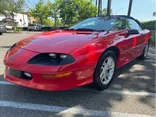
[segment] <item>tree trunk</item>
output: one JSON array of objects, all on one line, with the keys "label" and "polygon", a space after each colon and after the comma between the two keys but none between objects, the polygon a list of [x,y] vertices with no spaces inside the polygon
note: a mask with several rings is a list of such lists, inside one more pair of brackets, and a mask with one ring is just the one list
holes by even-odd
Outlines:
[{"label": "tree trunk", "polygon": [[55,15],[54,21],[54,25],[56,28],[56,17]]},{"label": "tree trunk", "polygon": [[40,19],[41,27],[43,23],[43,19],[41,15]]},{"label": "tree trunk", "polygon": [[14,18],[14,14],[12,13],[13,24],[14,28],[14,32],[16,32],[16,23]]}]

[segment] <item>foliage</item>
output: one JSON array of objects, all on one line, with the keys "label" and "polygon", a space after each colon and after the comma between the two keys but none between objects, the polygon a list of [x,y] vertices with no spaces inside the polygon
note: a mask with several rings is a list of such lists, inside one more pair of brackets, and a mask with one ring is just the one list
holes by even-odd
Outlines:
[{"label": "foliage", "polygon": [[54,22],[52,20],[48,19],[44,19],[43,22],[44,26],[53,26]]},{"label": "foliage", "polygon": [[57,5],[60,12],[59,13],[61,20],[62,18],[62,22],[65,26],[66,24],[69,25],[76,23],[89,17],[97,16],[96,15],[97,11],[97,7],[92,4],[92,0],[66,0],[68,1],[62,0],[56,0],[55,2]]},{"label": "foliage", "polygon": [[22,32],[22,28],[18,27],[17,27],[16,31],[20,32],[21,30]]},{"label": "foliage", "polygon": [[[38,19],[41,24],[48,25],[43,23],[47,23],[46,19],[49,17],[53,18],[54,20],[54,26],[62,25],[63,22],[64,26],[69,26],[87,18],[96,16],[97,12],[97,7],[92,4],[92,0],[55,0],[53,4],[50,0],[49,0],[46,2],[45,2],[42,0],[40,0],[35,6],[35,8],[30,9],[30,11],[31,15]],[[61,19],[61,23],[60,21]]]},{"label": "foliage", "polygon": [[95,17],[97,13],[97,7],[92,4],[92,0],[78,0],[77,3],[78,1],[77,5],[78,3],[78,16],[79,14],[78,20],[80,21],[86,19],[90,17]]},{"label": "foliage", "polygon": [[[107,9],[105,7],[102,11],[102,16],[106,16],[107,14]],[[112,16],[112,10],[111,8],[110,13]]]},{"label": "foliage", "polygon": [[4,0],[0,0],[0,15],[3,14],[1,15],[6,15],[6,1]]},{"label": "foliage", "polygon": [[143,22],[142,21],[141,25],[143,29],[156,30],[156,20],[153,21]]},{"label": "foliage", "polygon": [[48,0],[47,5],[49,17],[52,17],[54,20],[54,26],[56,26],[58,22],[59,18],[59,9],[58,4],[54,3],[53,4],[50,0],[49,2]]},{"label": "foliage", "polygon": [[156,44],[156,35],[153,35],[152,39],[152,43],[155,44]]},{"label": "foliage", "polygon": [[152,43],[152,44],[156,44],[156,31],[155,33],[156,29],[156,20],[153,21],[141,22],[141,25],[143,29],[148,29],[152,31],[152,41],[151,39]]},{"label": "foliage", "polygon": [[43,21],[45,18],[46,20],[49,14],[48,13],[48,9],[47,5],[42,1],[44,0],[40,0],[35,6],[35,8],[31,8],[30,11],[31,15],[38,19],[39,19],[39,20],[42,26],[43,22]]},{"label": "foliage", "polygon": [[[4,7],[2,9],[4,10],[3,14],[1,11],[2,14],[7,16],[11,16],[13,20],[14,20],[15,14],[15,13],[22,12],[23,11],[24,1],[25,0],[1,0],[1,4],[2,2],[1,6],[3,3]],[[16,23],[14,22],[14,29],[16,32]]]}]

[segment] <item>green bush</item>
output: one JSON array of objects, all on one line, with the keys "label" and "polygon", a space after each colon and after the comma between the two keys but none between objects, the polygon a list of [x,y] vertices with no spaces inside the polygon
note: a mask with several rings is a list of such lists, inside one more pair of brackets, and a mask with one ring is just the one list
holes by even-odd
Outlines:
[{"label": "green bush", "polygon": [[18,27],[17,27],[16,31],[20,32],[21,30],[22,32],[22,28]]},{"label": "green bush", "polygon": [[142,21],[141,25],[143,29],[156,30],[155,28],[156,26],[156,20],[153,21],[143,22]]},{"label": "green bush", "polygon": [[156,36],[153,36],[152,39],[152,44],[156,44]]},{"label": "green bush", "polygon": [[43,22],[44,25],[47,26],[53,26],[53,24],[54,24],[52,20],[48,19],[44,19]]}]

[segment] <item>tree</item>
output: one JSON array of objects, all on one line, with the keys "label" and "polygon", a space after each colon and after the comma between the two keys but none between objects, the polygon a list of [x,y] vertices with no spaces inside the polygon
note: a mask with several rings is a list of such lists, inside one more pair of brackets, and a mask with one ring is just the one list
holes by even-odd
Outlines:
[{"label": "tree", "polygon": [[47,8],[50,8],[48,9],[49,13],[49,16],[53,18],[54,20],[54,26],[56,26],[59,21],[58,22],[59,16],[59,9],[58,4],[54,3],[53,3],[50,1],[48,1],[47,4]]},{"label": "tree", "polygon": [[51,26],[55,23],[50,19],[43,19],[43,24],[46,26]]},{"label": "tree", "polygon": [[5,7],[6,12],[4,12],[8,14],[7,15],[11,16],[13,20],[14,26],[14,30],[16,33],[16,26],[15,19],[14,18],[16,13],[21,12],[23,11],[24,1],[25,0],[5,0],[5,5],[4,3]]},{"label": "tree", "polygon": [[[106,16],[107,14],[107,9],[105,8],[103,8],[102,12],[102,16]],[[112,10],[111,8],[110,13],[112,16]]]},{"label": "tree", "polygon": [[4,0],[0,0],[0,15],[6,15],[6,1]]},{"label": "tree", "polygon": [[78,17],[78,13],[76,7],[77,7],[76,0],[65,0],[67,1],[63,0],[56,0],[55,3],[57,4],[59,11],[60,18],[62,19],[62,23],[65,25],[66,25],[70,26],[68,25],[72,24],[78,20],[77,17]]},{"label": "tree", "polygon": [[80,22],[81,21],[88,18],[93,17],[95,17],[97,13],[97,7],[92,4],[92,0],[79,0],[76,2],[78,2],[78,6],[79,18]]},{"label": "tree", "polygon": [[57,0],[55,1],[59,8],[59,10],[60,18],[61,18],[63,23],[68,25],[68,26],[75,23],[80,22],[78,21],[83,20],[90,17],[96,16],[97,12],[97,7],[92,4],[92,0]]},{"label": "tree", "polygon": [[35,6],[35,8],[31,8],[30,11],[31,15],[38,19],[39,19],[39,20],[42,26],[43,23],[43,20],[46,19],[47,19],[49,11],[48,12],[48,8],[47,5],[42,1],[44,0],[40,0]]}]

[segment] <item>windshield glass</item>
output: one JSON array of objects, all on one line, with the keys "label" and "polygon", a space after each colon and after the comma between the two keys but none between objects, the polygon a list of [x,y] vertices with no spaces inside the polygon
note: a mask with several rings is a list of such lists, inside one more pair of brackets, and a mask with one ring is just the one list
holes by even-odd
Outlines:
[{"label": "windshield glass", "polygon": [[101,18],[103,17],[99,17],[95,18],[90,18],[81,22],[80,23],[75,25],[68,29],[76,29],[74,30],[79,29],[84,29],[88,30],[86,29],[99,31],[102,30],[107,30],[105,31],[110,30],[112,30],[114,27],[114,23],[115,25],[116,20],[112,18],[113,19],[107,18],[109,17],[103,18],[105,17]]}]

